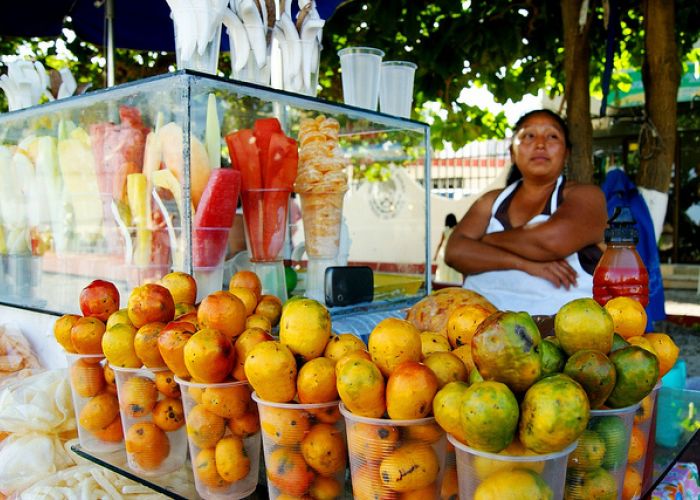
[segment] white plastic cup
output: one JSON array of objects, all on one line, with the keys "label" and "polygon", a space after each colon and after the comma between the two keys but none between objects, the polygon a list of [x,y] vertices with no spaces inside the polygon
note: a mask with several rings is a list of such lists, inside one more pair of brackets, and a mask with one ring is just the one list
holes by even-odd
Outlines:
[{"label": "white plastic cup", "polygon": [[460,442],[449,433],[447,439],[455,448],[457,465],[460,499],[472,498],[483,482],[490,481],[498,482],[498,476],[509,474],[514,471],[527,470],[527,474],[539,476],[547,485],[553,494],[553,498],[562,498],[564,493],[565,477],[568,456],[577,446],[576,442],[557,452],[546,454],[513,456],[486,452],[474,449]]},{"label": "white plastic cup", "polygon": [[254,32],[258,35],[262,35],[265,40],[265,45],[257,48],[260,52],[256,53],[256,48],[250,44],[246,53],[236,53],[234,48],[235,44],[233,34],[230,29],[228,33],[230,42],[232,71],[231,78],[242,81],[268,86],[270,85],[271,71],[271,42],[272,30],[263,25],[257,25],[253,26],[246,26],[247,32]]},{"label": "white plastic cup", "polygon": [[378,105],[381,64],[384,53],[381,49],[366,47],[349,47],[338,51],[341,65],[344,103],[350,105],[376,111]]},{"label": "white plastic cup", "polygon": [[[214,75],[217,73],[218,62],[222,29],[222,14],[216,19],[210,19],[215,13],[204,8],[180,8],[172,13],[174,28],[176,52],[176,62],[178,69],[189,69]],[[213,32],[202,33],[201,30],[205,24],[202,20],[210,22],[205,26]]]},{"label": "white plastic cup", "polygon": [[380,90],[379,98],[381,112],[387,114],[405,118],[410,118],[413,95],[414,78],[417,65],[411,62],[403,61],[387,61],[381,63]]}]

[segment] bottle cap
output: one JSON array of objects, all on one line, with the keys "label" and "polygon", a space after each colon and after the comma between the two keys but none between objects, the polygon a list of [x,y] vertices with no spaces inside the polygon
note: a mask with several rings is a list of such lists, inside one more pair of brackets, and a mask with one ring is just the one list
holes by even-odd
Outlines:
[{"label": "bottle cap", "polygon": [[623,206],[621,207],[616,207],[614,213],[608,221],[608,227],[605,231],[605,243],[621,243],[628,242],[636,244],[639,238],[635,220],[629,207]]}]

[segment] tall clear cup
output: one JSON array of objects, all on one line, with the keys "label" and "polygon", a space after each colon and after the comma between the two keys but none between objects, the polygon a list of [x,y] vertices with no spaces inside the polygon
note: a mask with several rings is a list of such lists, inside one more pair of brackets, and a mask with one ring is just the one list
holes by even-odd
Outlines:
[{"label": "tall clear cup", "polygon": [[349,47],[338,51],[341,65],[344,104],[351,105],[376,111],[378,102],[381,66],[382,59],[384,55],[383,50],[367,47]]},{"label": "tall clear cup", "polygon": [[417,65],[413,63],[405,61],[387,61],[382,63],[381,67],[380,86],[380,92],[379,96],[381,112],[387,114],[405,118],[410,118],[413,96],[414,78]]}]

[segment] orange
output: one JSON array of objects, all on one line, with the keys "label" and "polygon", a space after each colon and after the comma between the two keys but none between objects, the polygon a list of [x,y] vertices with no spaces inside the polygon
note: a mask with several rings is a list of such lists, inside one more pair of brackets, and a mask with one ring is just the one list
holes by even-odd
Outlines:
[{"label": "orange", "polygon": [[256,302],[258,302],[262,295],[262,285],[260,279],[254,272],[243,270],[235,273],[231,278],[229,284],[229,291],[233,288],[247,288],[255,294],[256,298]]},{"label": "orange", "polygon": [[335,368],[336,377],[344,365],[358,359],[363,359],[371,361],[371,356],[367,350],[363,349],[360,349],[349,352],[341,358],[336,361]]},{"label": "orange", "polygon": [[443,499],[453,498],[455,499],[459,498],[459,491],[456,464],[452,463],[453,464],[446,464],[446,469],[443,478],[441,487],[440,498]]},{"label": "orange", "polygon": [[117,391],[114,371],[109,365],[109,363],[105,363],[102,367],[107,390],[116,396],[117,395]]},{"label": "orange", "polygon": [[366,500],[389,499],[393,500],[398,498],[398,494],[389,490],[383,485],[378,465],[364,463],[359,469],[353,472],[352,479],[353,498],[356,500]]},{"label": "orange", "polygon": [[119,404],[117,398],[109,392],[104,392],[91,398],[80,411],[78,417],[78,423],[84,428],[92,432],[101,430],[110,425],[119,414]]},{"label": "orange", "polygon": [[152,416],[153,421],[158,427],[167,432],[175,431],[183,426],[185,422],[184,413],[182,402],[180,399],[166,398],[159,401],[154,408]]},{"label": "orange", "polygon": [[397,318],[385,318],[378,323],[369,335],[368,348],[373,361],[385,377],[389,377],[395,368],[404,361],[420,361],[422,356],[422,345],[418,329],[408,321]]},{"label": "orange", "polygon": [[201,328],[210,328],[218,330],[232,340],[245,330],[245,322],[247,314],[245,305],[238,297],[227,291],[217,291],[204,298],[200,304],[197,313],[197,319]]},{"label": "orange", "polygon": [[163,286],[169,290],[173,298],[175,304],[181,303],[194,305],[195,304],[197,293],[197,285],[194,277],[184,272],[175,271],[167,274],[160,279],[159,284]]},{"label": "orange", "polygon": [[223,418],[209,411],[201,404],[195,406],[189,411],[186,421],[186,426],[188,435],[193,444],[200,448],[213,448],[219,440],[224,435],[225,427],[225,422]]},{"label": "orange", "polygon": [[134,341],[137,331],[135,327],[124,323],[120,323],[112,326],[103,335],[101,341],[102,350],[110,364],[117,367],[138,368],[142,367],[142,362],[137,355],[134,346]]},{"label": "orange", "polygon": [[71,341],[71,329],[80,317],[80,316],[73,314],[66,314],[57,319],[53,328],[54,335],[58,343],[68,352],[77,352]]},{"label": "orange", "polygon": [[472,352],[471,345],[467,344],[459,347],[451,351],[452,354],[456,356],[462,361],[466,368],[469,374],[471,373],[475,366],[472,356]]},{"label": "orange", "polygon": [[311,497],[317,500],[333,500],[342,496],[342,485],[333,477],[316,476],[310,488],[309,493]]},{"label": "orange", "polygon": [[473,303],[460,306],[451,313],[447,322],[447,336],[453,348],[470,344],[471,339],[479,325],[493,312],[491,308],[486,305]]},{"label": "orange", "polygon": [[422,359],[424,359],[436,352],[446,352],[451,350],[451,346],[448,339],[441,334],[428,331],[424,331],[420,333],[422,349]]},{"label": "orange", "polygon": [[298,373],[297,380],[297,392],[300,403],[321,403],[330,402],[338,399],[338,393],[336,387],[336,380],[334,366],[334,362],[326,357],[319,357],[309,361],[302,366]]},{"label": "orange", "polygon": [[305,298],[297,298],[287,302],[283,308],[279,326],[279,338],[281,343],[285,345],[296,355],[300,356],[305,361],[321,356],[324,352],[331,335],[331,322],[330,313],[325,306],[316,300]]},{"label": "orange", "polygon": [[622,496],[622,500],[631,500],[634,498],[638,498],[642,490],[642,477],[635,467],[631,466],[627,466],[625,473],[623,485]]},{"label": "orange", "polygon": [[268,333],[272,330],[272,326],[270,320],[266,317],[260,314],[253,313],[249,315],[246,319],[246,329],[254,328],[258,328],[263,330]]},{"label": "orange", "polygon": [[654,402],[653,398],[655,394],[653,392],[645,397],[641,402],[635,413],[634,424],[638,424],[647,421],[651,416],[652,411]]},{"label": "orange", "polygon": [[198,479],[208,487],[214,489],[223,489],[229,487],[229,483],[224,479],[223,479],[219,473],[216,465],[215,448],[209,448],[207,449],[203,449],[195,456],[193,467]]},{"label": "orange", "polygon": [[230,376],[235,360],[235,352],[230,338],[224,333],[212,328],[205,328],[195,333],[187,342],[184,347],[183,352],[185,367],[194,380],[205,383],[217,383],[222,382]]},{"label": "orange", "polygon": [[359,458],[360,463],[371,462],[377,463],[395,449],[399,441],[400,433],[398,428],[390,425],[380,425],[356,422],[347,429],[347,437],[350,456]]},{"label": "orange", "polygon": [[131,376],[123,385],[120,389],[119,396],[119,400],[123,410],[126,415],[133,418],[141,417],[149,414],[155,406],[158,396],[158,392],[154,381],[147,377],[143,376]]},{"label": "orange", "polygon": [[240,299],[243,303],[245,307],[246,311],[246,316],[249,316],[253,314],[257,305],[258,298],[254,292],[251,289],[243,287],[232,287],[228,291]]},{"label": "orange", "polygon": [[628,455],[628,464],[634,464],[643,458],[646,450],[646,434],[636,425],[634,425],[631,434]]},{"label": "orange", "polygon": [[655,352],[659,361],[659,376],[662,377],[672,369],[678,359],[679,353],[679,349],[670,336],[663,333],[650,333],[645,335]]},{"label": "orange", "polygon": [[232,374],[235,379],[240,381],[247,380],[244,368],[245,361],[250,350],[256,345],[262,342],[273,340],[273,337],[267,331],[257,327],[247,327],[236,339],[234,344],[235,356],[234,368]]},{"label": "orange", "polygon": [[279,445],[288,446],[294,446],[301,442],[310,427],[310,422],[308,413],[304,410],[290,409],[268,406],[260,410],[261,429],[272,442]]},{"label": "orange", "polygon": [[317,422],[333,424],[342,418],[338,405],[333,405],[314,409],[310,409],[309,412],[317,421]]},{"label": "orange", "polygon": [[170,444],[168,438],[163,430],[151,422],[137,422],[130,427],[126,433],[125,442],[126,450],[132,460],[142,468],[148,470],[157,469],[160,465],[167,457],[170,451]]},{"label": "orange", "polygon": [[118,416],[108,425],[104,428],[96,431],[92,431],[93,435],[99,439],[106,442],[115,442],[117,443],[123,441],[123,432],[121,419],[120,415],[116,415]]},{"label": "orange", "polygon": [[224,418],[231,419],[237,419],[246,413],[250,400],[250,390],[246,384],[221,387],[207,387],[202,394],[201,404],[209,411]]},{"label": "orange", "polygon": [[630,337],[643,335],[645,331],[647,323],[647,315],[645,309],[639,302],[632,298],[624,296],[619,296],[608,301],[604,306],[612,318],[614,326],[614,331],[627,340]]},{"label": "orange", "polygon": [[261,315],[267,318],[273,327],[277,326],[279,323],[282,311],[282,304],[279,298],[273,295],[262,295],[255,310],[255,314]]},{"label": "orange", "polygon": [[298,452],[286,447],[281,447],[274,450],[268,457],[269,463],[266,463],[267,475],[271,483],[283,493],[300,496],[307,492],[314,478],[314,473],[304,460],[303,456]]},{"label": "orange", "polygon": [[177,398],[181,397],[181,391],[178,383],[175,381],[173,372],[166,370],[157,371],[155,375],[155,381],[156,387],[160,393],[169,398]]},{"label": "orange", "polygon": [[437,377],[438,381],[438,388],[441,388],[448,383],[454,381],[462,381],[466,382],[468,379],[468,372],[463,362],[451,352],[434,352],[427,357],[424,361],[425,365],[432,370]]},{"label": "orange", "polygon": [[253,411],[249,411],[238,418],[228,420],[228,427],[233,434],[243,438],[248,437],[258,432],[260,428],[260,423],[258,413]]},{"label": "orange", "polygon": [[215,456],[216,468],[221,477],[225,480],[231,482],[236,482],[246,477],[250,470],[250,461],[245,450],[243,440],[237,436],[227,436],[218,441],[215,448]]},{"label": "orange", "polygon": [[329,476],[335,474],[345,467],[345,460],[346,450],[342,432],[332,425],[320,423],[313,426],[301,442],[301,451],[305,461],[310,466],[318,473],[323,476]]},{"label": "orange", "polygon": [[326,346],[323,356],[330,359],[335,363],[341,358],[352,351],[361,350],[366,350],[367,347],[363,341],[356,335],[349,333],[337,334],[332,334]]},{"label": "orange", "polygon": [[138,329],[134,338],[134,351],[145,367],[151,368],[166,367],[165,363],[160,353],[158,345],[158,337],[160,332],[166,325],[160,322],[152,322],[145,325]]},{"label": "orange", "polygon": [[98,319],[93,317],[81,317],[74,322],[70,331],[70,336],[71,342],[76,351],[81,354],[102,354],[102,346],[101,341],[106,329],[104,323]]},{"label": "orange", "polygon": [[656,355],[655,349],[650,341],[647,337],[647,335],[642,335],[638,336],[633,336],[626,339],[629,344],[638,346],[642,348],[655,355]]},{"label": "orange", "polygon": [[244,363],[244,372],[249,382],[261,399],[273,402],[287,402],[293,400],[296,394],[296,380],[297,376],[296,359],[288,347],[276,341],[265,341],[257,344],[249,351]]},{"label": "orange", "polygon": [[93,363],[89,363],[82,359],[79,359],[70,366],[70,377],[72,389],[81,397],[90,397],[95,396],[103,390],[106,384],[103,369],[101,365]]}]

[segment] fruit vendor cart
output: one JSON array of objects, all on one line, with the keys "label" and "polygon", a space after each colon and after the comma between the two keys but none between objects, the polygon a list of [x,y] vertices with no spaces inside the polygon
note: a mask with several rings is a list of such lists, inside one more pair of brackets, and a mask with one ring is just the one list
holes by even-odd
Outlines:
[{"label": "fruit vendor cart", "polygon": [[[334,333],[352,333],[366,340],[375,325],[388,318],[404,318],[409,308],[431,292],[431,244],[440,228],[430,228],[430,130],[426,124],[317,99],[185,71],[180,71],[0,116],[0,323],[18,325],[45,368],[64,368],[68,360],[54,337],[54,324],[61,315],[82,313],[96,305],[76,300],[93,280],[111,281],[124,301],[138,285],[158,280],[171,271],[183,271],[197,279],[197,302],[211,292],[228,288],[231,264],[255,270],[262,280],[262,291],[284,301],[290,296],[311,295],[328,304]],[[700,393],[661,388],[657,397],[663,417],[656,424],[661,431],[644,491],[651,492],[695,438],[698,421],[694,410],[700,402]],[[75,444],[72,449],[84,458],[172,498],[192,498],[196,496],[191,462],[162,475],[139,474],[121,450],[95,452]],[[228,244],[240,190],[248,252],[245,260],[232,253]],[[405,173],[405,165],[424,165],[424,185],[415,184]],[[253,498],[267,498],[263,468]],[[296,288],[285,280],[285,266],[299,279]],[[289,217],[288,206],[299,203],[302,218]],[[296,174],[297,165],[306,169],[303,183]],[[329,150],[316,147],[331,142]]]}]

